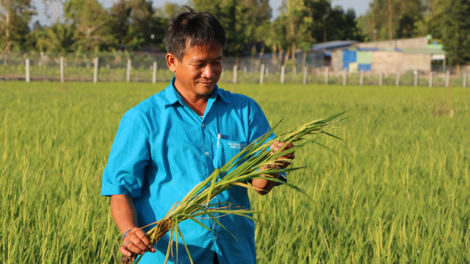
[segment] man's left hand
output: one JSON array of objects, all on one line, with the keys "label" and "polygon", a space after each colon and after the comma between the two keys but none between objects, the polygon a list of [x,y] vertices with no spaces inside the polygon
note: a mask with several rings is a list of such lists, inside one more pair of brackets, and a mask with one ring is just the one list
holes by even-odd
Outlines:
[{"label": "man's left hand", "polygon": [[[289,166],[290,164],[290,162],[284,161],[281,160],[285,159],[289,159],[292,160],[295,158],[295,152],[293,152],[277,158],[278,159],[281,161],[276,161],[277,162],[273,165],[277,168],[285,168]],[[272,156],[275,152],[284,147],[283,151],[287,150],[295,146],[293,145],[295,144],[291,143],[287,144],[283,142],[275,141],[270,147],[271,151],[270,153]]]},{"label": "man's left hand", "polygon": [[[256,192],[261,195],[267,194],[275,186],[276,182],[262,179],[252,179],[252,186],[256,188]],[[293,152],[277,158],[280,161],[276,161],[275,164],[269,165],[269,167],[265,166],[260,168],[261,171],[269,169],[281,168],[285,168],[289,166],[291,162],[285,161],[285,159],[294,160],[295,156],[294,152]],[[275,141],[270,147],[270,155],[273,155],[277,151],[283,148],[282,152],[283,151],[294,147],[293,143],[285,144],[287,143]],[[279,173],[273,173],[275,174],[264,175],[264,177],[275,178],[279,178]]]}]

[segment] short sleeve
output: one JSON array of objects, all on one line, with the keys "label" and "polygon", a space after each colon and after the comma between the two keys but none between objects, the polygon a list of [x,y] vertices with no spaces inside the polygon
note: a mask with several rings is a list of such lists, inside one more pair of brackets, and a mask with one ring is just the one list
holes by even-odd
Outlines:
[{"label": "short sleeve", "polygon": [[[259,105],[253,100],[251,100],[249,123],[250,136],[249,137],[249,143],[255,141],[262,136],[271,130],[271,128],[267,120],[267,119]],[[281,173],[279,179],[283,181],[287,182],[287,178],[285,173]],[[276,137],[274,133],[266,140],[270,140]],[[276,183],[276,186],[281,184],[280,183]]]},{"label": "short sleeve", "polygon": [[144,170],[150,160],[150,148],[148,131],[146,131],[146,123],[145,116],[141,113],[135,110],[130,110],[122,118],[115,138],[112,146],[107,165],[103,174],[101,195],[108,196],[121,194],[125,194],[132,197],[139,197],[141,193],[141,189],[144,176]]}]

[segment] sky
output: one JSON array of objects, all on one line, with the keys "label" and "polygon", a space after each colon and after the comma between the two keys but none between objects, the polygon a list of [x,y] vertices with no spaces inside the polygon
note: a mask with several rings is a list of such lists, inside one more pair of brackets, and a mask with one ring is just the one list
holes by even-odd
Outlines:
[{"label": "sky", "polygon": [[[38,15],[34,16],[32,20],[32,24],[38,20],[42,25],[49,25],[56,20],[57,12],[58,8],[60,10],[59,15],[60,17],[62,14],[63,5],[58,7],[56,3],[64,1],[56,0],[48,0],[52,3],[48,9],[48,13],[51,15],[49,19],[45,13],[46,8],[43,3],[43,0],[32,0],[34,6],[36,7]],[[332,0],[332,6],[342,6],[344,10],[352,8],[356,11],[356,16],[364,15],[367,10],[370,0]],[[273,12],[273,18],[276,18],[279,14],[279,8],[283,0],[270,0],[270,4],[272,8]],[[107,8],[111,6],[115,0],[99,0]],[[188,0],[166,0],[166,2],[171,2],[181,4],[186,4]],[[154,0],[154,6],[157,7],[163,5],[164,0]]]}]

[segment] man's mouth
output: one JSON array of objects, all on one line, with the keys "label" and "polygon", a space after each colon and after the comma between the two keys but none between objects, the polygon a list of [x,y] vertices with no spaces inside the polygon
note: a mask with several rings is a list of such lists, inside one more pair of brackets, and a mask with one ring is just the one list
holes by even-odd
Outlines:
[{"label": "man's mouth", "polygon": [[199,81],[200,84],[206,85],[210,85],[214,82],[210,81]]}]

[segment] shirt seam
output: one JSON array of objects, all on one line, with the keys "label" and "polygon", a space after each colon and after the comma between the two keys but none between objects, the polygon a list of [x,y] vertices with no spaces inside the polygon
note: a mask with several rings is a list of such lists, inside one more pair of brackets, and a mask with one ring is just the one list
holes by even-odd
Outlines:
[{"label": "shirt seam", "polygon": [[[150,135],[146,132],[145,131],[135,120],[135,117],[134,119],[133,117],[134,121],[133,119],[134,122],[133,123],[146,137],[147,142],[151,143],[150,142]],[[146,115],[141,111],[136,109],[133,109],[134,111],[140,115],[141,115],[142,119],[144,117],[147,119]]]}]

